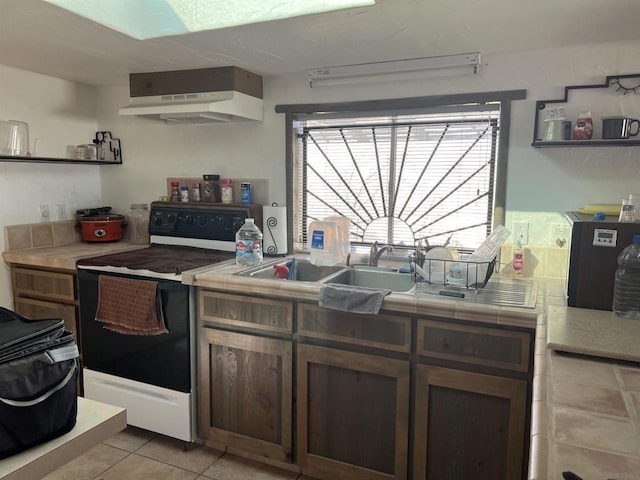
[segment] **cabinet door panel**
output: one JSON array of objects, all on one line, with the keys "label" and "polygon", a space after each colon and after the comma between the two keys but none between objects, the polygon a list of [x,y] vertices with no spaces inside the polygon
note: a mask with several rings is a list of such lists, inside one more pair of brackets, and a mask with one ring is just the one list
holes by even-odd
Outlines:
[{"label": "cabinet door panel", "polygon": [[437,480],[445,478],[451,480],[510,480],[521,479],[525,440],[526,382],[517,380],[423,365],[417,365],[414,442],[414,480]]},{"label": "cabinet door panel", "polygon": [[406,479],[407,465],[409,363],[400,361],[367,355],[305,345],[299,345],[297,354],[298,378],[298,460],[303,473],[319,478],[330,479]]},{"label": "cabinet door panel", "polygon": [[75,306],[59,304],[32,299],[19,297],[14,299],[14,307],[16,312],[29,318],[36,319],[43,319],[60,318],[64,320],[65,328],[77,335],[75,340],[79,341],[77,330],[77,315]]},{"label": "cabinet door panel", "polygon": [[409,352],[411,348],[411,318],[385,314],[371,315],[365,315],[333,310],[302,302],[298,307],[298,333],[304,336],[401,352]]},{"label": "cabinet door panel", "polygon": [[287,301],[253,298],[245,296],[205,291],[201,291],[199,297],[199,318],[205,323],[211,322],[228,326],[242,327],[260,331],[285,334],[291,334],[293,330],[293,302]]},{"label": "cabinet door panel", "polygon": [[281,461],[291,461],[291,445],[292,349],[290,342],[202,328],[200,359],[201,365],[201,434],[211,442],[220,443]]},{"label": "cabinet door panel", "polygon": [[29,296],[40,297],[47,300],[59,300],[74,303],[76,298],[75,291],[75,278],[73,274],[28,269],[26,268],[14,267],[12,270],[14,294],[17,296]]},{"label": "cabinet door panel", "polygon": [[417,323],[417,351],[419,355],[460,362],[500,368],[521,372],[527,372],[529,368],[532,333],[520,331],[504,330],[493,327],[475,326],[423,319],[419,319]]}]

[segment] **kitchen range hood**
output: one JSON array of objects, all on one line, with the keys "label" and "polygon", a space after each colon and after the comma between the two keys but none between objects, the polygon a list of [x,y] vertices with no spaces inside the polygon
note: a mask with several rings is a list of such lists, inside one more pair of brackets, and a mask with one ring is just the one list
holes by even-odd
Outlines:
[{"label": "kitchen range hood", "polygon": [[119,113],[123,116],[137,116],[160,120],[170,123],[216,123],[248,120],[263,121],[262,77],[237,67],[220,67],[216,68],[133,74],[130,75],[130,105],[120,108]]}]

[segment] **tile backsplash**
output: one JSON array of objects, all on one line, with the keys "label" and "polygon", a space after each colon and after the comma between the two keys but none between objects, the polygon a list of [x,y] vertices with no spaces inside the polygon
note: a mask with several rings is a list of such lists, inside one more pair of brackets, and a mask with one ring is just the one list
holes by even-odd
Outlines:
[{"label": "tile backsplash", "polygon": [[[569,253],[571,241],[569,223],[561,213],[553,212],[526,212],[515,211],[506,213],[505,226],[509,231],[514,232],[514,222],[526,222],[529,226],[529,240],[523,247],[525,254],[524,261],[525,267],[524,272],[527,277],[567,278],[568,272]],[[506,241],[501,250],[500,271],[504,273],[512,272],[512,266],[513,252],[516,241],[512,234]],[[559,226],[563,226],[565,231],[569,233],[568,238],[559,239],[556,234]]]},{"label": "tile backsplash", "polygon": [[19,250],[42,247],[61,245],[78,242],[82,239],[76,220],[65,220],[67,221],[47,222],[7,226],[4,227],[5,246],[5,250]]}]

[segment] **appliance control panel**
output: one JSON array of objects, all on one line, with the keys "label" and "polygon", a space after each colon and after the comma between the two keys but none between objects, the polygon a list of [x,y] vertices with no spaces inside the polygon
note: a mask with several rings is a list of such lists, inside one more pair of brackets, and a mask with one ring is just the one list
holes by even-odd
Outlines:
[{"label": "appliance control panel", "polygon": [[[244,223],[245,218],[259,216],[255,221],[261,228],[261,205],[234,205],[181,203],[169,202],[151,202],[149,231],[152,235],[235,242],[235,233]],[[259,208],[260,212],[255,211]]]},{"label": "appliance control panel", "polygon": [[595,228],[594,231],[593,242],[593,246],[608,247],[614,248],[617,244],[617,230],[611,229],[603,229]]}]

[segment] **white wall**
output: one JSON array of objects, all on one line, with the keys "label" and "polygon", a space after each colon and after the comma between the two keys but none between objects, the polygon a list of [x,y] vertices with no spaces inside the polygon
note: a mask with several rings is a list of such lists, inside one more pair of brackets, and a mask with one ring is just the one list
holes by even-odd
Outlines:
[{"label": "white wall", "polygon": [[[531,147],[536,100],[563,97],[563,86],[602,83],[606,75],[640,72],[640,42],[634,42],[526,52],[506,55],[484,55],[483,62],[488,63],[477,76],[428,79],[414,81],[308,88],[304,74],[265,78],[265,120],[260,123],[202,125],[166,125],[148,120],[117,117],[117,108],[128,103],[128,87],[101,90],[98,119],[101,128],[110,129],[123,140],[123,167],[103,171],[104,192],[107,197],[120,188],[123,193],[108,200],[124,209],[133,201],[150,201],[164,193],[166,177],[219,173],[224,176],[267,177],[271,183],[271,200],[284,205],[284,115],[274,113],[275,104],[307,103],[360,100],[499,90],[527,89],[527,99],[513,103],[507,198],[508,211],[557,212],[576,209],[585,204],[599,202],[615,203],[632,191],[640,191],[640,148],[603,148],[535,149]],[[623,97],[609,89],[593,91],[593,97],[576,98],[575,105],[567,106],[568,114],[591,108],[597,129],[599,116],[623,113],[640,117],[640,95]]]},{"label": "white wall", "polygon": [[[546,223],[563,212],[594,202],[616,203],[630,192],[640,192],[640,148],[620,148],[535,149],[531,147],[535,100],[562,97],[564,85],[603,83],[605,75],[640,72],[640,41],[483,56],[483,62],[489,64],[475,77],[436,78],[414,81],[338,86],[309,89],[303,73],[265,78],[265,118],[263,122],[208,125],[165,125],[155,121],[118,117],[118,108],[128,103],[128,86],[96,89],[37,74],[0,66],[0,118],[25,120],[30,123],[32,137],[39,137],[40,155],[63,155],[67,145],[90,142],[96,129],[109,130],[122,140],[123,166],[75,166],[3,163],[3,173],[0,177],[0,225],[38,222],[38,204],[67,203],[70,210],[87,205],[110,204],[116,211],[125,212],[131,203],[152,201],[165,193],[165,181],[168,176],[199,176],[205,173],[218,173],[224,176],[266,178],[270,181],[270,201],[284,205],[284,116],[273,111],[276,104],[310,103],[408,97],[483,91],[527,89],[527,99],[513,103],[507,195],[507,223],[524,214],[532,221],[532,242],[543,242],[546,237]],[[576,99],[567,113],[591,108],[594,120],[605,114],[623,113],[640,118],[640,95],[624,98],[609,90]],[[0,280],[0,304],[10,305],[8,274],[5,265]]]},{"label": "white wall", "polygon": [[[95,92],[92,88],[54,78],[0,65],[0,120],[14,119],[29,122],[32,150],[35,138],[39,139],[37,155],[65,157],[67,145],[90,143],[96,132]],[[0,226],[39,222],[39,205],[49,204],[53,215],[58,204],[66,204],[69,217],[78,208],[101,203],[102,197],[99,170],[114,167],[99,166],[0,162]],[[12,307],[9,267],[2,261],[0,275],[0,305]],[[0,229],[0,244],[4,245],[4,233]]]}]

